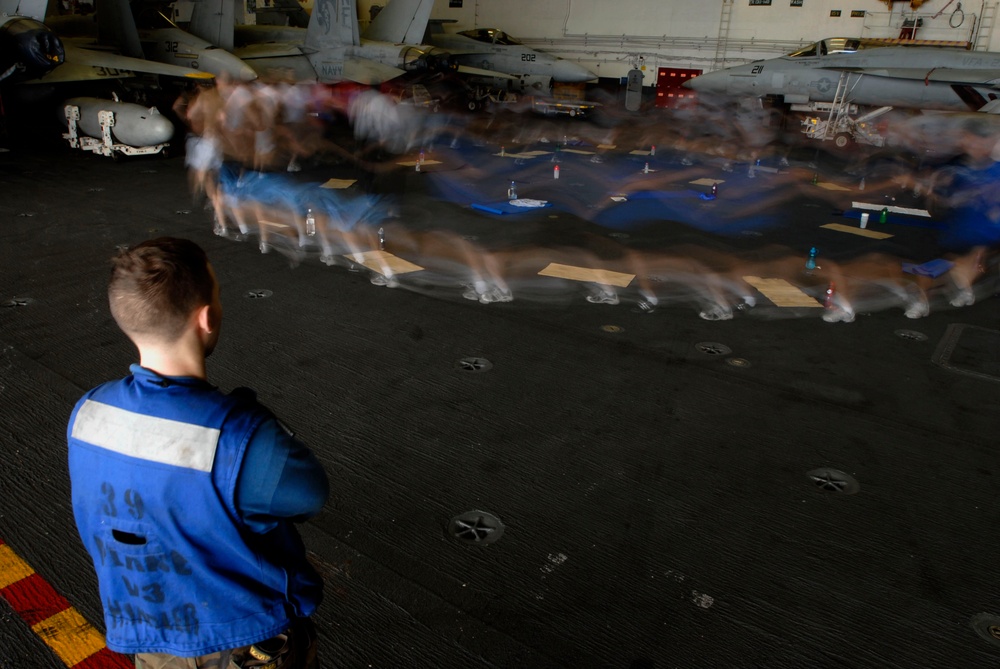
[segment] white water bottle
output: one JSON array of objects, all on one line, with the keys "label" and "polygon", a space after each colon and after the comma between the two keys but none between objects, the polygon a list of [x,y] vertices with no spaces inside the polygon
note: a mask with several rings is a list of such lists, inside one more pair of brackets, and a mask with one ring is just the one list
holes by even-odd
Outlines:
[{"label": "white water bottle", "polygon": [[308,209],[305,221],[306,229],[306,234],[309,236],[314,236],[316,232],[316,228],[315,219],[312,210]]}]

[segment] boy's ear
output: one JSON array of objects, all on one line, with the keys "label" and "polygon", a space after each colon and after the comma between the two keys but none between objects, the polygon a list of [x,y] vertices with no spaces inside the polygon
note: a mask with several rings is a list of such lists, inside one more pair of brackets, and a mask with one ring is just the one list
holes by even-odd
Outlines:
[{"label": "boy's ear", "polygon": [[206,334],[211,334],[212,330],[211,305],[204,305],[197,309],[195,317],[198,328]]}]

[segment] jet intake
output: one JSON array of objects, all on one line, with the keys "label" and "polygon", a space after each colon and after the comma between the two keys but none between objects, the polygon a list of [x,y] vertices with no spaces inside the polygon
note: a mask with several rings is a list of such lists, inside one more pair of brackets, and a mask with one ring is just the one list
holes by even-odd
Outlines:
[{"label": "jet intake", "polygon": [[434,48],[423,48],[414,46],[405,48],[402,53],[403,69],[408,71],[447,72],[457,71],[458,64],[454,56],[447,52]]}]

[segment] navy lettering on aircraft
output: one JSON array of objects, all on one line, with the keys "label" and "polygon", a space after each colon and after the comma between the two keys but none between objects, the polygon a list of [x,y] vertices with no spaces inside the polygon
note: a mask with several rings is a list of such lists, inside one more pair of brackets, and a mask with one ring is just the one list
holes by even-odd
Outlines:
[{"label": "navy lettering on aircraft", "polygon": [[763,65],[757,65],[752,68],[751,73],[757,75],[755,74],[759,74],[763,71],[764,67]]},{"label": "navy lettering on aircraft", "polygon": [[165,42],[165,48],[166,52],[171,53],[177,53],[179,50],[179,42],[175,41],[169,41],[169,40]]},{"label": "navy lettering on aircraft", "polygon": [[521,61],[534,62],[536,59],[536,55],[532,53],[521,53]]},{"label": "navy lettering on aircraft", "polygon": [[321,77],[326,78],[340,78],[343,74],[343,64],[338,64],[320,63],[319,68]]}]

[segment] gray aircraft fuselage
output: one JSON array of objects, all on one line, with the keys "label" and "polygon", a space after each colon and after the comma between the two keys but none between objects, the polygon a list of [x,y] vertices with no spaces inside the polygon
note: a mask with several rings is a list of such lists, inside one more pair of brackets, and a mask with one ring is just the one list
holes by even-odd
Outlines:
[{"label": "gray aircraft fuselage", "polygon": [[[1000,54],[945,47],[895,46],[873,46],[865,40],[833,38],[824,40],[793,54],[703,74],[684,84],[695,91],[741,97],[782,96],[787,103],[832,102],[843,74],[847,73],[847,101],[860,105],[950,111],[977,110],[1000,94],[995,84],[1000,78]],[[848,48],[863,45],[855,51],[835,51],[846,44]]]},{"label": "gray aircraft fuselage", "polygon": [[[536,51],[519,43],[500,31],[491,29],[478,29],[459,34],[442,34],[432,35],[430,40],[434,45],[454,53],[457,61],[464,65],[516,76],[525,75],[548,78],[559,83],[580,83],[597,79],[596,75],[579,64],[545,53]],[[475,39],[467,33],[479,33]]]}]

